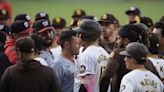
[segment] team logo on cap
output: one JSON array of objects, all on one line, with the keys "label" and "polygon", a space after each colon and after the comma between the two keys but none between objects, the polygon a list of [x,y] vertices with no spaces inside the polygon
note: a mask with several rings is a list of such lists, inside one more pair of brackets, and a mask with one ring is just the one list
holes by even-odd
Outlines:
[{"label": "team logo on cap", "polygon": [[43,23],[42,21],[43,26],[47,26],[48,25],[48,21],[44,21]]},{"label": "team logo on cap", "polygon": [[77,15],[81,15],[81,10],[77,10],[76,13]]},{"label": "team logo on cap", "polygon": [[28,14],[26,17],[27,20],[30,20],[30,16]]},{"label": "team logo on cap", "polygon": [[0,25],[0,29],[1,31],[4,27],[4,25]]},{"label": "team logo on cap", "polygon": [[106,14],[105,13],[102,17],[102,19],[107,19],[108,18]]},{"label": "team logo on cap", "polygon": [[6,10],[4,8],[2,11],[3,16],[4,15],[6,15]]},{"label": "team logo on cap", "polygon": [[78,72],[83,73],[86,71],[86,67],[83,65],[80,66],[80,71]]},{"label": "team logo on cap", "polygon": [[27,22],[24,22],[24,26],[27,28],[29,26]]},{"label": "team logo on cap", "polygon": [[60,23],[61,21],[61,19],[59,17],[55,19],[57,23]]},{"label": "team logo on cap", "polygon": [[133,11],[137,8],[134,7],[130,7],[130,10]]},{"label": "team logo on cap", "polygon": [[46,15],[47,14],[43,12],[41,13],[40,14],[41,17],[45,17]]}]

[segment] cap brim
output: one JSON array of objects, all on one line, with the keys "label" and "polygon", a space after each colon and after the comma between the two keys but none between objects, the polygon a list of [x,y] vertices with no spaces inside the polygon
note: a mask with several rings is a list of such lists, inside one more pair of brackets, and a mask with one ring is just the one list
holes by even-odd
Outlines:
[{"label": "cap brim", "polygon": [[85,31],[79,28],[80,27],[76,27],[71,30],[73,30],[77,32],[78,33],[84,32]]},{"label": "cap brim", "polygon": [[39,33],[49,30],[54,30],[54,27],[47,27],[45,28],[44,28],[38,31]]},{"label": "cap brim", "polygon": [[80,73],[78,76],[80,77],[88,75],[94,75],[94,73],[90,72],[83,72],[85,73]]},{"label": "cap brim", "polygon": [[128,51],[122,51],[118,54],[126,56],[131,56],[126,52]]},{"label": "cap brim", "polygon": [[24,30],[21,32],[18,33],[20,34],[25,34],[33,31],[35,29],[31,28],[27,28],[29,29]]}]

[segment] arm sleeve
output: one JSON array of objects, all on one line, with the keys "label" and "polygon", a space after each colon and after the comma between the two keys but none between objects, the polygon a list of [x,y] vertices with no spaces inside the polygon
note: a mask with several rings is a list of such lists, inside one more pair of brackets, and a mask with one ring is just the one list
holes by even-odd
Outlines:
[{"label": "arm sleeve", "polygon": [[59,83],[59,81],[57,77],[55,72],[52,70],[52,81],[50,87],[50,91],[48,92],[61,92],[61,87]]},{"label": "arm sleeve", "polygon": [[134,92],[134,88],[135,88],[131,80],[129,80],[131,79],[126,77],[122,79],[120,87],[120,91],[118,92]]},{"label": "arm sleeve", "polygon": [[95,62],[96,60],[92,58],[91,57],[86,55],[85,57],[81,57],[79,60],[80,64],[80,72],[79,76],[91,75],[95,75],[96,73],[97,62]]}]

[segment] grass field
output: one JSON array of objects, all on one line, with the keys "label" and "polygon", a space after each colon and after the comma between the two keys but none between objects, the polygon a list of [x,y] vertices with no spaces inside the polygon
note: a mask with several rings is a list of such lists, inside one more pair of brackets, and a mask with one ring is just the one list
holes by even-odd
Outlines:
[{"label": "grass field", "polygon": [[82,9],[86,10],[87,14],[90,15],[95,15],[99,20],[100,15],[108,12],[114,14],[119,20],[122,25],[126,23],[126,19],[125,10],[129,8],[131,6],[135,6],[139,7],[142,13],[142,16],[147,16],[151,17],[154,21],[155,22],[159,20],[162,15],[163,17],[164,13],[164,0],[10,0],[11,3],[13,7],[13,12],[14,16],[21,13],[28,13],[34,20],[34,17],[37,12],[44,11],[48,13],[49,14],[51,19],[55,17],[61,16],[67,20],[68,24],[68,26],[71,20],[71,16],[74,10],[78,8],[82,8]]}]

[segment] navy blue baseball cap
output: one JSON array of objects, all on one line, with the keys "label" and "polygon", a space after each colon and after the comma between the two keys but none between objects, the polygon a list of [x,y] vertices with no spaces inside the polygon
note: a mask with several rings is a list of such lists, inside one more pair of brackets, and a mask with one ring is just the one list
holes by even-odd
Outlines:
[{"label": "navy blue baseball cap", "polygon": [[19,14],[15,17],[15,21],[19,20],[23,20],[28,22],[29,24],[33,24],[33,22],[28,14]]},{"label": "navy blue baseball cap", "polygon": [[5,35],[9,35],[10,34],[10,30],[9,26],[6,25],[2,23],[0,23],[0,31],[4,33]]},{"label": "navy blue baseball cap", "polygon": [[34,30],[35,28],[34,32],[40,33],[48,30],[54,30],[54,29],[53,25],[52,27],[49,21],[47,20],[40,20],[36,21],[33,25]]},{"label": "navy blue baseball cap", "polygon": [[20,20],[13,22],[11,25],[11,35],[13,33],[22,34],[26,34],[33,31],[33,28],[31,28],[27,21],[21,20]]},{"label": "navy blue baseball cap", "polygon": [[141,12],[139,8],[135,7],[130,7],[127,11],[126,9],[126,13],[125,11],[126,15],[132,14],[139,15],[140,15]]}]

